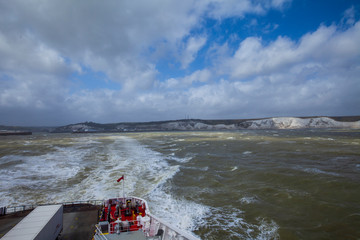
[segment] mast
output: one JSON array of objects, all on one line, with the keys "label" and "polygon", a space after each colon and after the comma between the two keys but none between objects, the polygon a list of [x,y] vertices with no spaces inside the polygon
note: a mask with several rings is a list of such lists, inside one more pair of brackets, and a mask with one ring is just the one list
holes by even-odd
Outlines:
[{"label": "mast", "polygon": [[116,181],[119,182],[122,180],[124,181],[122,181],[123,189],[123,198],[125,198],[124,188],[124,184],[125,178],[124,180],[124,175],[123,175]]}]

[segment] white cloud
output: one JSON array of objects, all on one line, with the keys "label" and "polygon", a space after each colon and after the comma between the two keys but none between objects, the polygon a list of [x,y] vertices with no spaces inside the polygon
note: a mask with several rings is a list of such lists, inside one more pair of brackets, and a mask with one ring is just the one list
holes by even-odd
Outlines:
[{"label": "white cloud", "polygon": [[187,42],[186,45],[185,49],[182,52],[181,61],[181,65],[183,69],[187,68],[189,64],[193,62],[199,50],[205,45],[206,41],[206,37],[190,37]]},{"label": "white cloud", "polygon": [[333,26],[328,27],[322,26],[316,31],[305,35],[297,42],[284,37],[280,37],[275,41],[265,45],[260,38],[249,37],[242,41],[234,56],[225,61],[223,67],[229,71],[232,79],[245,79],[257,76],[267,75],[275,73],[297,71],[295,70],[302,66],[304,71],[309,65],[316,66],[323,68],[323,71],[332,71],[335,67],[344,70],[344,67],[351,67],[351,64],[359,64],[357,60],[360,54],[360,48],[357,46],[360,41],[360,21],[344,32],[338,30]]},{"label": "white cloud", "polygon": [[[321,26],[314,32],[306,34],[298,41],[283,36],[268,44],[259,37],[249,37],[242,41],[233,54],[230,43],[221,44],[212,42],[206,34],[199,31],[204,17],[210,17],[216,21],[231,17],[243,18],[248,14],[264,14],[271,9],[282,9],[292,2],[287,0],[233,1],[214,0],[200,1],[191,0],[175,1],[160,0],[150,1],[50,1],[36,0],[30,1],[0,1],[0,98],[1,124],[59,124],[90,120],[99,122],[140,121],[182,118],[186,115],[202,118],[222,118],[259,117],[272,115],[331,114],[334,109],[341,109],[336,114],[354,112],[358,108],[360,87],[358,77],[360,73],[359,61],[360,23],[354,20],[354,7],[345,12],[342,22],[343,31],[334,26]],[[72,88],[71,75],[82,72],[82,66],[94,72],[102,72],[108,80],[121,84],[121,90],[102,89],[92,90],[79,90]],[[160,58],[164,60],[170,59],[172,64],[179,64],[188,75],[181,77],[170,77],[164,82],[159,81],[157,63]],[[189,68],[204,47],[206,55],[202,69],[190,72]],[[271,31],[279,25],[273,24],[268,26]],[[234,43],[241,36],[234,33]],[[211,62],[211,66],[206,66],[206,62]]]},{"label": "white cloud", "polygon": [[285,6],[291,3],[293,1],[291,0],[272,0],[271,2],[271,6],[274,8],[281,9]]},{"label": "white cloud", "polygon": [[167,79],[164,83],[160,83],[157,85],[161,88],[170,89],[183,89],[188,88],[193,86],[193,84],[199,83],[203,84],[207,82],[211,79],[212,75],[211,71],[208,69],[204,69],[202,70],[198,70],[194,72],[189,75],[178,79],[174,78]]},{"label": "white cloud", "polygon": [[6,35],[0,32],[0,71],[15,72],[17,73],[22,72],[35,73],[33,72],[52,74],[65,74],[76,70],[75,65],[67,64],[64,59],[57,51],[49,47],[45,44],[36,40],[32,35],[26,34],[20,36]]},{"label": "white cloud", "polygon": [[[285,37],[279,37],[276,41],[265,44],[261,38],[250,37],[242,41],[234,55],[229,57],[228,52],[217,49],[227,48],[225,44],[209,52],[222,59],[226,59],[221,65],[221,61],[214,61],[213,71],[207,71],[211,77],[215,72],[221,75],[230,75],[230,79],[190,88],[189,90],[183,93],[186,97],[191,116],[201,115],[205,118],[228,117],[263,117],[277,115],[281,116],[302,115],[341,115],[354,114],[360,103],[360,84],[359,80],[360,72],[360,49],[357,44],[360,40],[360,21],[345,30],[336,29],[336,26],[321,26],[315,32],[306,34],[298,42]],[[195,79],[195,73],[183,79]],[[175,83],[180,84],[180,79]]]},{"label": "white cloud", "polygon": [[26,73],[13,75],[10,79],[0,79],[0,99],[1,121],[11,124],[27,123],[30,124],[49,124],[49,118],[51,118],[55,123],[57,119],[64,119],[62,115],[66,107],[64,103],[64,96],[68,93],[66,84],[65,86],[62,80],[53,76],[45,74],[34,74]]},{"label": "white cloud", "polygon": [[[109,1],[103,2],[75,1],[47,1],[37,0],[29,2],[15,0],[13,1],[0,3],[0,20],[1,24],[0,33],[6,41],[13,41],[10,46],[12,58],[16,57],[15,49],[24,54],[24,59],[32,59],[27,63],[17,57],[13,62],[23,62],[25,70],[32,65],[49,68],[56,65],[60,65],[64,58],[78,66],[83,65],[91,68],[95,71],[102,71],[114,81],[122,83],[126,86],[137,85],[131,81],[149,76],[146,86],[151,86],[157,71],[145,56],[149,48],[164,48],[164,43],[166,43],[165,51],[180,56],[179,61],[184,69],[196,58],[197,52],[203,47],[207,40],[205,36],[189,37],[189,31],[199,24],[204,12],[209,11],[211,16],[218,18],[233,16],[241,16],[248,12],[258,12],[261,8],[261,4],[254,4],[250,1],[231,2],[215,0],[205,1],[184,0],[180,2],[159,0],[153,1]],[[46,55],[53,59],[43,59]],[[0,66],[4,66],[11,61],[7,61]],[[17,39],[26,37],[22,41]],[[188,40],[181,45],[184,39]],[[38,48],[38,52],[32,50]],[[119,76],[123,72],[127,73]]]},{"label": "white cloud", "polygon": [[185,83],[190,85],[197,82],[204,83],[208,81],[211,77],[211,72],[207,69],[203,69],[205,70],[198,70],[192,73],[191,75],[184,77],[182,81]]},{"label": "white cloud", "polygon": [[353,5],[352,7],[348,8],[344,13],[344,15],[342,19],[341,18],[341,23],[343,26],[347,26],[352,25],[356,22],[355,17],[355,9]]},{"label": "white cloud", "polygon": [[[13,63],[24,63],[23,69],[31,71],[33,66],[51,68],[55,60],[61,61],[63,56],[72,62],[91,68],[95,71],[102,71],[114,81],[122,83],[125,89],[134,89],[134,85],[143,86],[151,86],[157,71],[145,56],[149,47],[155,46],[160,41],[165,41],[176,48],[178,41],[188,34],[190,29],[196,24],[199,17],[196,12],[191,14],[190,10],[193,6],[193,1],[186,0],[181,2],[175,1],[109,1],[103,2],[75,1],[54,1],[50,2],[38,0],[30,3],[15,0],[7,3],[0,3],[0,33],[5,40],[1,39],[2,47],[8,47],[8,53],[15,61],[10,61],[2,57],[3,62],[0,67]],[[186,55],[188,64],[196,52],[196,40],[200,41],[202,39],[194,39],[189,42]],[[30,39],[15,41],[24,36]],[[10,38],[12,42],[10,46],[5,46]],[[20,54],[15,53],[17,48]],[[28,58],[31,61],[25,62]],[[24,59],[20,59],[23,54]]]},{"label": "white cloud", "polygon": [[265,12],[262,5],[258,4],[254,4],[252,1],[248,0],[239,1],[235,0],[213,0],[212,2],[211,0],[209,5],[210,7],[208,15],[213,18],[218,19],[226,18],[231,17],[237,16],[238,17],[244,17],[244,14],[249,12],[261,14]]},{"label": "white cloud", "polygon": [[[357,45],[360,41],[360,21],[344,31],[338,29],[334,26],[322,26],[315,32],[306,34],[297,42],[284,37],[279,37],[276,41],[266,44],[259,38],[250,37],[241,42],[238,49],[232,57],[228,57],[221,67],[221,73],[228,73],[238,94],[236,98],[239,103],[248,102],[247,112],[251,113],[250,106],[262,113],[270,112],[289,115],[300,114],[334,114],[336,108],[339,114],[350,114],[354,109],[354,103],[360,104],[360,86],[358,76],[360,76],[360,49]],[[211,92],[202,94],[206,96],[211,96]],[[229,98],[234,95],[227,93]]]},{"label": "white cloud", "polygon": [[273,8],[276,9],[282,9],[285,5],[289,4],[292,0],[262,0],[258,1],[244,0],[240,1],[236,0],[209,0],[208,9],[207,15],[212,18],[220,20],[225,18],[234,17],[238,17],[242,18],[248,13],[261,14],[265,14],[268,10]]}]

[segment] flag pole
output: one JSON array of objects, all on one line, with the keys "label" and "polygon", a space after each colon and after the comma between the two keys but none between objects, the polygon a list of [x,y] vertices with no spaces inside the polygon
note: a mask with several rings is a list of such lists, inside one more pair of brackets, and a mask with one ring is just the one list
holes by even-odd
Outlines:
[{"label": "flag pole", "polygon": [[124,187],[124,182],[125,180],[123,175],[123,197],[125,200]]},{"label": "flag pole", "polygon": [[116,181],[119,182],[122,180],[123,180],[123,198],[125,198],[124,189],[124,184],[125,178],[124,180],[124,175],[123,175]]}]

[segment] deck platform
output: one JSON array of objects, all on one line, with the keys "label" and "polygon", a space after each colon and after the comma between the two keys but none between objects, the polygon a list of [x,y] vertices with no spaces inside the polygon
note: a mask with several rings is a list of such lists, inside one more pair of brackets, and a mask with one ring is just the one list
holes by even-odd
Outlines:
[{"label": "deck platform", "polygon": [[[85,204],[78,204],[76,205],[64,206],[63,225],[63,230],[58,240],[69,240],[73,239],[86,240],[91,240],[94,234],[95,229],[95,225],[98,219],[100,206]],[[0,239],[9,231],[26,216],[31,212],[31,210],[22,211],[10,214],[4,216],[0,216]]]}]

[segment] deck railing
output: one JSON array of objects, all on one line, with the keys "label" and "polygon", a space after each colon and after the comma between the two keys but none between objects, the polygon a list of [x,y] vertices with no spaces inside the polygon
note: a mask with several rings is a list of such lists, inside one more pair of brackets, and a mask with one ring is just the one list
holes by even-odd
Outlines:
[{"label": "deck railing", "polygon": [[101,230],[98,225],[98,224],[95,225],[96,229],[95,231],[96,231],[95,235],[99,237],[100,239],[104,240],[108,240],[108,238],[104,235],[103,234]]},{"label": "deck railing", "polygon": [[12,213],[20,212],[28,210],[31,210],[37,207],[37,206],[48,205],[56,205],[61,204],[65,207],[80,205],[88,204],[95,205],[99,206],[102,205],[104,200],[88,200],[86,201],[73,201],[56,203],[38,204],[25,205],[15,206],[1,207],[0,210],[0,216]]},{"label": "deck railing", "polygon": [[172,226],[168,224],[164,220],[153,215],[149,213],[148,215],[150,216],[151,220],[150,234],[154,234],[154,231],[158,231],[159,229],[163,229],[163,234],[162,238],[163,240],[174,239],[195,240],[199,240],[200,239],[196,237],[174,226]]},{"label": "deck railing", "polygon": [[[199,240],[198,238],[186,232],[168,224],[164,220],[153,215],[148,212],[146,213],[150,218],[150,226],[145,227],[143,230],[148,236],[154,236],[153,239],[160,228],[163,231],[162,236],[162,240],[175,239],[182,239],[195,240]],[[0,215],[2,215],[30,210],[34,209],[38,206],[47,205],[54,205],[61,204],[65,207],[69,207],[73,206],[75,207],[79,205],[87,205],[85,204],[100,206],[104,203],[104,200],[90,200],[86,201],[73,201],[58,203],[38,204],[28,205],[14,206],[4,207],[0,208]],[[96,225],[96,232],[98,237],[102,240],[109,240],[102,232],[98,225]],[[115,232],[114,224],[108,224],[110,225],[108,229],[111,233]],[[138,222],[134,220],[132,224],[137,224]],[[143,225],[138,228],[144,227]]]}]

